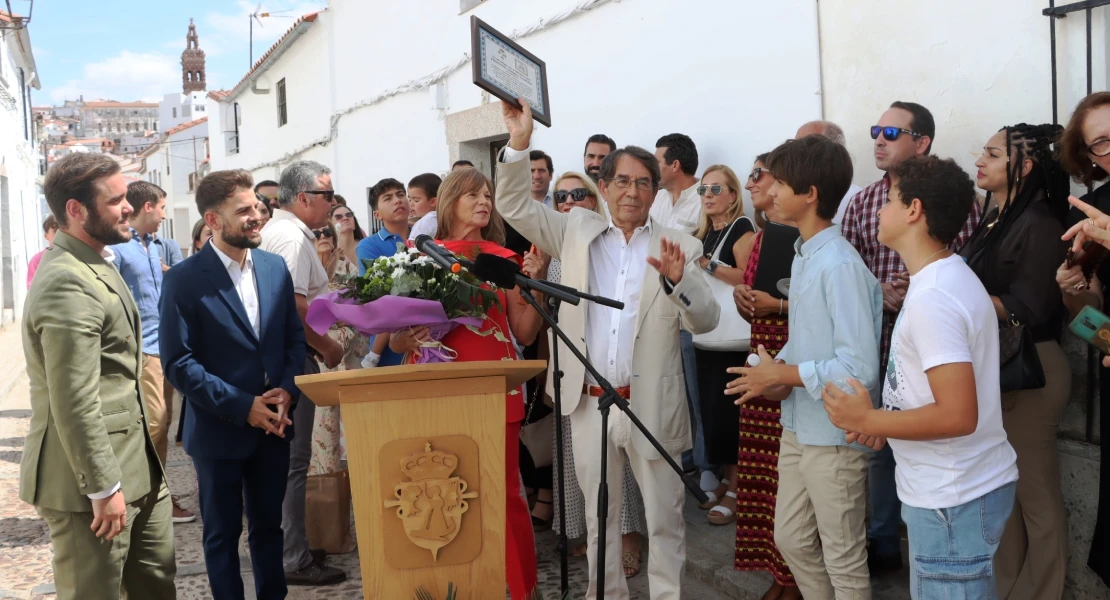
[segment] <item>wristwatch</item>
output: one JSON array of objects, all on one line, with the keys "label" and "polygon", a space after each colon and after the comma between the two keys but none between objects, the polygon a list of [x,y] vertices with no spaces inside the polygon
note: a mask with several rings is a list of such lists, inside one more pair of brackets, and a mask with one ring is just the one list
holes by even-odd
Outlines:
[{"label": "wristwatch", "polygon": [[711,260],[708,264],[705,269],[708,273],[712,275],[720,264],[720,261],[715,260]]}]

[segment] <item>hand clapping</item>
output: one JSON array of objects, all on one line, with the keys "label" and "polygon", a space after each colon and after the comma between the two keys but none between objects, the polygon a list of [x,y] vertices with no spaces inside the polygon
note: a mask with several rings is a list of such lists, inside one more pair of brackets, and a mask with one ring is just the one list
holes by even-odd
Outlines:
[{"label": "hand clapping", "polygon": [[668,280],[672,285],[676,285],[681,281],[685,267],[686,261],[686,256],[677,242],[672,242],[664,238],[661,242],[659,258],[649,256],[647,262]]}]

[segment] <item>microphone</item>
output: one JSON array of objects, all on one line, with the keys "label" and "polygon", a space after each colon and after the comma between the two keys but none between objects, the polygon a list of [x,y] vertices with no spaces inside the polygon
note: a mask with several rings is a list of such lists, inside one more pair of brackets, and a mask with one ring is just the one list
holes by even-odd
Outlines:
[{"label": "microphone", "polygon": [[508,289],[519,286],[523,290],[532,290],[574,305],[579,305],[580,299],[576,294],[565,290],[571,289],[541,280],[534,280],[522,273],[516,262],[492,254],[482,253],[476,257],[474,262],[468,265],[468,270],[478,278],[491,283],[501,288]]},{"label": "microphone", "polygon": [[[524,289],[535,289],[547,295],[549,299],[555,299],[567,302],[567,296],[590,301],[600,305],[620,310],[624,310],[624,303],[619,301],[578,291],[572,287],[541,280],[534,280],[521,273],[519,268],[515,262],[492,254],[478,254],[473,265],[468,265],[469,270],[476,275],[503,288],[508,288],[518,284]],[[579,303],[575,301],[570,303],[575,305]],[[525,280],[523,285],[520,280]]]},{"label": "microphone", "polygon": [[454,256],[444,248],[435,243],[432,237],[428,235],[423,234],[417,236],[414,241],[414,246],[419,250],[429,257],[439,266],[443,269],[456,274],[460,272],[462,267]]}]

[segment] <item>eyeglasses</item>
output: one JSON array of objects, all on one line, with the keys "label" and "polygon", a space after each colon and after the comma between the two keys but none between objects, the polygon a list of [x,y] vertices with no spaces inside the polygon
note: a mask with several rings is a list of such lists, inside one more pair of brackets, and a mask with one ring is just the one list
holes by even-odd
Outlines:
[{"label": "eyeglasses", "polygon": [[1101,139],[1092,144],[1087,147],[1088,152],[1095,157],[1102,157],[1110,155],[1110,139]]},{"label": "eyeglasses", "polygon": [[585,188],[577,188],[572,190],[560,190],[555,192],[553,196],[556,204],[560,204],[571,201],[576,202],[583,202],[588,196],[592,196],[591,192]]},{"label": "eyeglasses", "polygon": [[754,183],[758,183],[764,174],[770,175],[769,169],[761,167],[756,167],[750,172],[748,179]]},{"label": "eyeglasses", "polygon": [[696,193],[700,196],[705,196],[707,191],[712,193],[715,196],[719,196],[725,190],[724,186],[717,184],[707,186],[705,185],[699,185],[696,189]]},{"label": "eyeglasses", "polygon": [[910,130],[896,127],[885,127],[876,125],[871,127],[871,135],[872,139],[877,139],[880,134],[888,141],[896,141],[903,132],[915,138],[922,137],[924,134]]},{"label": "eyeglasses", "polygon": [[338,213],[333,213],[333,218],[338,219],[336,220],[343,219],[348,219],[352,217],[354,213],[350,212],[340,213],[336,212]]},{"label": "eyeglasses", "polygon": [[312,232],[317,240],[324,236],[329,237],[334,237],[335,233],[334,229],[329,226],[323,228],[317,229],[313,229]]},{"label": "eyeglasses", "polygon": [[653,184],[651,178],[640,178],[634,180],[626,176],[618,176],[609,179],[609,182],[619,188],[626,189],[630,187],[634,184],[639,191],[653,191]]},{"label": "eyeglasses", "polygon": [[334,190],[306,190],[302,193],[309,194],[320,195],[324,196],[329,202],[334,200],[335,193]]}]

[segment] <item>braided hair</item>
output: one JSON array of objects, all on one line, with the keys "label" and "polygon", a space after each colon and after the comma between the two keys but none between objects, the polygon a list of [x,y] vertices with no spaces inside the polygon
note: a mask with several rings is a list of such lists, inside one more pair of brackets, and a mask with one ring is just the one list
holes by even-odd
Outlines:
[{"label": "braided hair", "polygon": [[[982,219],[968,243],[977,242],[981,245],[975,253],[980,257],[974,261],[986,265],[993,265],[998,248],[1013,225],[1028,206],[1037,201],[1045,201],[1052,215],[1063,225],[1069,208],[1070,182],[1057,157],[1055,147],[1063,131],[1061,126],[1054,124],[1032,125],[1022,123],[1001,129],[1006,133],[1006,149],[1008,157],[1006,198],[1013,197],[1001,210],[993,224],[989,226],[986,219]],[[1034,164],[1028,176],[1022,172],[1025,159],[1031,159]],[[983,206],[984,214],[991,201],[992,193],[988,192]]]}]

